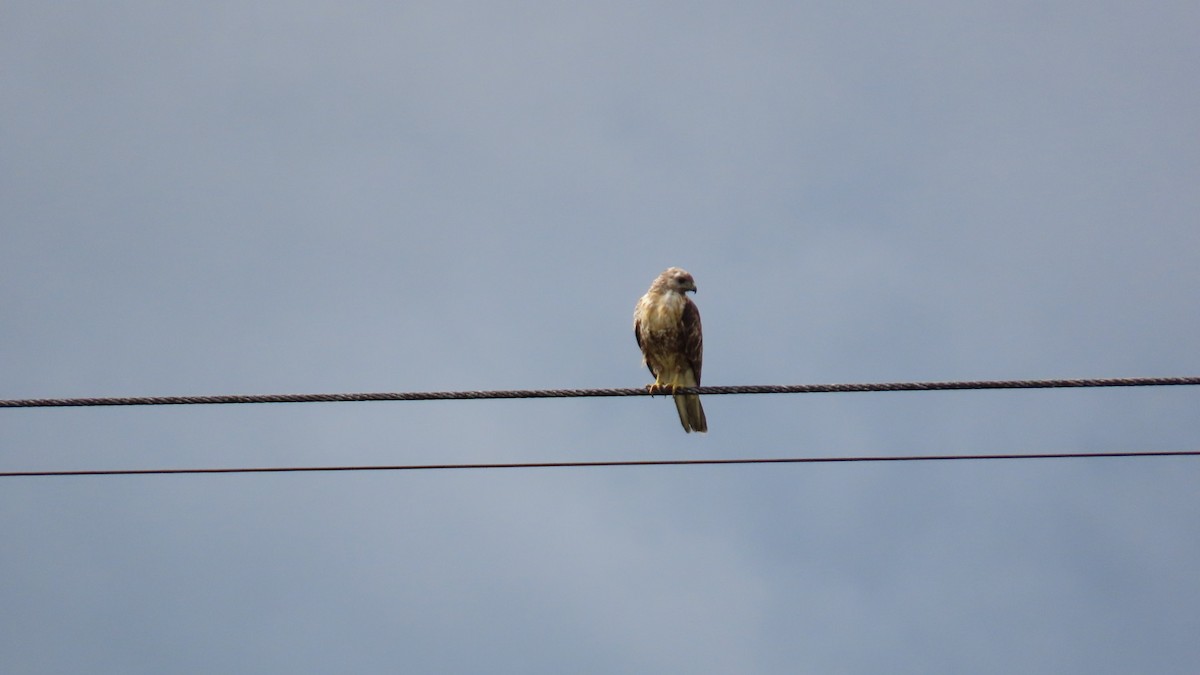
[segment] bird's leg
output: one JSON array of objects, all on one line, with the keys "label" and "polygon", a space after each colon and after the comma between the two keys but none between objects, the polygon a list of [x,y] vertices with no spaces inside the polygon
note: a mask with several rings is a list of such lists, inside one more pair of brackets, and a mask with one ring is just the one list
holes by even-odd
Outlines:
[{"label": "bird's leg", "polygon": [[646,387],[649,394],[652,396],[663,393],[663,392],[667,385],[664,385],[661,381],[661,377],[656,374],[656,381]]}]

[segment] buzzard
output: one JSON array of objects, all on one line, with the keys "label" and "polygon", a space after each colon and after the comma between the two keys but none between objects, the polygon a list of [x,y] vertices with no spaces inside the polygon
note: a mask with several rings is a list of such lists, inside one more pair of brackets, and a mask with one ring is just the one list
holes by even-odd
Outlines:
[{"label": "buzzard", "polygon": [[686,432],[707,432],[707,423],[699,396],[694,394],[675,394],[677,387],[695,387],[700,386],[703,344],[700,315],[696,306],[685,293],[697,291],[692,275],[681,268],[671,267],[660,274],[638,302],[634,314],[634,333],[646,364],[656,381],[647,388],[652,394],[667,390],[672,393],[682,425]]}]

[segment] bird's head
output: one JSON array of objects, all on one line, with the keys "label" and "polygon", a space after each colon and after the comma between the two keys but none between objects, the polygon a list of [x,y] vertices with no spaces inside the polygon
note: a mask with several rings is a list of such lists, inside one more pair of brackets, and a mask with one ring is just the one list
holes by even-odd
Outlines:
[{"label": "bird's head", "polygon": [[681,294],[688,292],[698,292],[695,283],[691,274],[681,268],[671,267],[662,273],[661,277],[665,282],[666,287]]}]

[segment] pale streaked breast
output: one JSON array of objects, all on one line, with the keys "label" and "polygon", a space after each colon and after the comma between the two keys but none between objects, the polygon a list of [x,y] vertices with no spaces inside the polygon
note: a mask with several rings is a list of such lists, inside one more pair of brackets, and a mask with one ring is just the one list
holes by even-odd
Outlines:
[{"label": "pale streaked breast", "polygon": [[684,306],[685,299],[677,293],[664,293],[655,298],[645,295],[640,303],[640,317],[643,331],[660,332],[670,330],[678,330]]}]

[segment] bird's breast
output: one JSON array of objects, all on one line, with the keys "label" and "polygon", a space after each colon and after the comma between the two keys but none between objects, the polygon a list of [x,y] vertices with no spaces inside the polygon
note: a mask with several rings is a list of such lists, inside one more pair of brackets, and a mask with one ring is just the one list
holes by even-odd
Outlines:
[{"label": "bird's breast", "polygon": [[673,331],[678,329],[681,319],[684,303],[683,297],[673,293],[668,293],[653,297],[643,298],[644,306],[641,318],[643,330],[653,332]]}]

